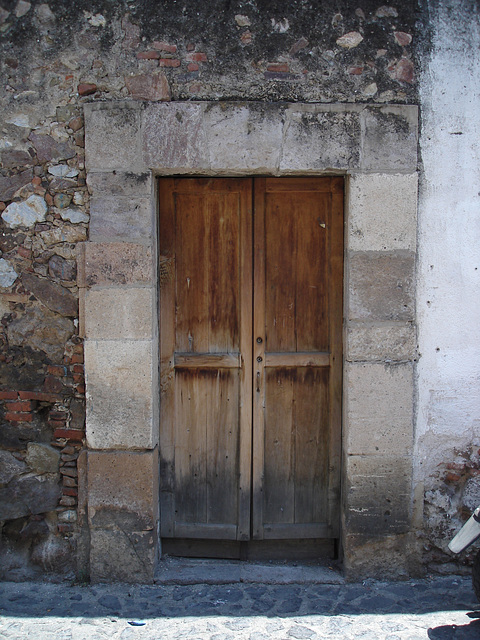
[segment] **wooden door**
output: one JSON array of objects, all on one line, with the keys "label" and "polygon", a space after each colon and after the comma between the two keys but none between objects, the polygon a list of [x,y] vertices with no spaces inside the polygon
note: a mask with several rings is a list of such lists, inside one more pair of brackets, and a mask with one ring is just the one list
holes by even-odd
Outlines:
[{"label": "wooden door", "polygon": [[236,540],[248,540],[250,533],[252,355],[251,336],[252,302],[252,181],[248,179],[164,179],[160,180],[159,194],[160,210],[160,375],[161,401],[160,455],[161,537]]},{"label": "wooden door", "polygon": [[253,539],[337,538],[339,531],[342,341],[343,205],[343,180],[339,178],[269,178],[255,180],[254,378],[253,485]]},{"label": "wooden door", "polygon": [[161,426],[160,433],[161,480],[161,535],[165,538],[229,540],[323,538],[338,537],[339,516],[343,228],[342,178],[194,179],[160,179],[160,250],[159,269],[160,291]]}]

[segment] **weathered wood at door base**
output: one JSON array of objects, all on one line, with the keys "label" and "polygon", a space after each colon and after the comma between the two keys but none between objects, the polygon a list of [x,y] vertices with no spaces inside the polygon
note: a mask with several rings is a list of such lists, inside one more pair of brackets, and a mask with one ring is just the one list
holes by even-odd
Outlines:
[{"label": "weathered wood at door base", "polygon": [[206,558],[216,558],[257,561],[266,560],[284,561],[293,560],[333,560],[337,558],[336,551],[336,539],[302,539],[274,541],[272,540],[239,542],[219,540],[215,541],[184,539],[174,539],[164,538],[162,542],[162,554],[177,557]]}]

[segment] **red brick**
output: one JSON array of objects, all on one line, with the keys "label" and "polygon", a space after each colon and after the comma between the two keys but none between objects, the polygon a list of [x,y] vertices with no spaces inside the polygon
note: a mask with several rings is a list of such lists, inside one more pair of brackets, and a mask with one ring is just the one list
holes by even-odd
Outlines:
[{"label": "red brick", "polygon": [[63,487],[62,491],[63,495],[72,496],[74,497],[78,495],[78,491],[76,488],[72,487]]},{"label": "red brick", "polygon": [[163,41],[154,41],[152,45],[154,49],[160,50],[163,51],[170,53],[174,53],[177,51],[177,47],[178,46],[169,44]]},{"label": "red brick", "polygon": [[125,85],[129,93],[134,100],[149,100],[153,102],[164,102],[170,100],[170,87],[167,78],[161,70],[159,73],[143,73],[133,76],[125,76]]},{"label": "red brick", "polygon": [[49,365],[47,368],[48,373],[55,376],[60,377],[64,377],[66,374],[66,367],[59,365]]},{"label": "red brick", "polygon": [[57,410],[56,409],[52,409],[49,414],[49,418],[53,420],[61,420],[65,421],[67,416],[66,412]]},{"label": "red brick", "polygon": [[192,52],[194,53],[189,53],[187,56],[188,60],[195,62],[206,62],[207,60],[207,56],[205,53],[201,52]]},{"label": "red brick", "polygon": [[286,63],[271,63],[267,65],[267,71],[281,73],[285,72],[289,72],[289,65]]},{"label": "red brick", "polygon": [[137,54],[137,58],[140,59],[159,59],[161,54],[157,51],[146,51],[142,52],[138,52]]},{"label": "red brick", "polygon": [[83,364],[84,360],[83,353],[74,353],[70,358],[70,363],[73,364]]},{"label": "red brick", "polygon": [[73,380],[74,384],[83,384],[84,382],[84,376],[82,372],[82,374],[74,373],[73,376]]},{"label": "red brick", "polygon": [[80,83],[77,87],[78,94],[81,96],[85,96],[90,95],[96,92],[97,91],[97,87],[95,84],[91,83]]},{"label": "red brick", "polygon": [[179,67],[181,63],[178,59],[163,58],[159,60],[159,66],[162,67],[173,67],[171,68]]},{"label": "red brick", "polygon": [[48,423],[52,428],[53,429],[65,429],[65,426],[67,422],[65,418],[62,420],[57,420],[53,419],[52,421],[51,417]]},{"label": "red brick", "polygon": [[61,429],[65,429],[66,427],[66,420],[60,421],[62,420],[49,420],[48,423],[51,428],[56,430]]},{"label": "red brick", "polygon": [[74,345],[73,348],[73,353],[79,353],[83,354],[83,342],[81,342],[79,343]]},{"label": "red brick", "polygon": [[62,390],[63,386],[61,381],[57,378],[51,375],[46,375],[43,386],[46,392],[58,393]]},{"label": "red brick", "polygon": [[32,413],[24,413],[9,411],[7,411],[4,416],[5,420],[12,422],[32,422],[33,418]]},{"label": "red brick", "polygon": [[19,391],[18,394],[21,399],[26,399],[37,400],[37,401],[54,403],[62,400],[62,395],[60,394],[47,393],[43,392],[25,391]]},{"label": "red brick", "polygon": [[189,63],[187,67],[188,72],[194,72],[199,70],[199,65],[196,63]]},{"label": "red brick", "polygon": [[16,400],[18,397],[18,393],[15,391],[0,391],[0,400]]},{"label": "red brick", "polygon": [[72,371],[75,373],[83,373],[84,371],[84,366],[80,364],[75,364],[74,366],[73,364]]},{"label": "red brick", "polygon": [[80,394],[84,395],[85,393],[85,386],[84,384],[82,385],[77,385],[76,388],[77,393]]},{"label": "red brick", "polygon": [[34,407],[34,403],[28,400],[22,400],[18,401],[7,401],[6,406],[7,411],[30,412]]},{"label": "red brick", "polygon": [[81,441],[84,437],[84,432],[80,430],[66,429],[59,428],[54,431],[53,438],[65,438],[71,440]]}]

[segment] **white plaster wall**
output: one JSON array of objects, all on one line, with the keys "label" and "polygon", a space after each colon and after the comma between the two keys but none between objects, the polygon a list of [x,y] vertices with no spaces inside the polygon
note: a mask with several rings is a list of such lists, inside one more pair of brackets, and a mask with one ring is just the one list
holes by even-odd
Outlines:
[{"label": "white plaster wall", "polygon": [[417,303],[419,347],[416,448],[416,480],[420,488],[424,478],[427,490],[434,487],[433,476],[440,462],[453,461],[457,451],[480,442],[480,54],[480,24],[478,3],[474,0],[427,0],[433,23],[433,49],[423,68],[421,80],[421,126],[420,149],[423,166],[421,173],[418,223],[419,247]]}]

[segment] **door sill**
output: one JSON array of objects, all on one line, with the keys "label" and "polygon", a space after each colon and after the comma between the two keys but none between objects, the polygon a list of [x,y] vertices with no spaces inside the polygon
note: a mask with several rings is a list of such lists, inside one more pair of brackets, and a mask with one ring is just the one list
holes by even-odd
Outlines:
[{"label": "door sill", "polygon": [[317,561],[328,562],[337,558],[337,541],[332,538],[298,539],[292,540],[251,540],[247,542],[240,542],[231,540],[194,539],[180,538],[162,538],[162,554],[175,557],[194,558],[226,559],[248,561]]},{"label": "door sill", "polygon": [[341,570],[341,564],[337,561],[323,563],[319,561],[301,562],[272,561],[266,562],[192,558],[178,558],[165,556],[160,560],[155,576],[154,583],[167,585],[216,584],[251,583],[272,584],[333,584],[340,585],[345,583]]}]

